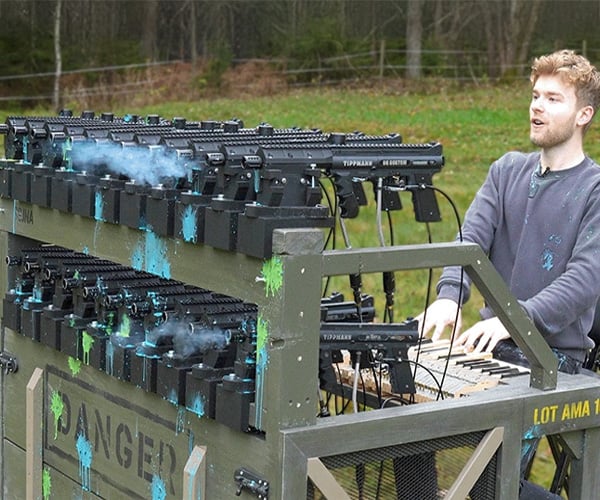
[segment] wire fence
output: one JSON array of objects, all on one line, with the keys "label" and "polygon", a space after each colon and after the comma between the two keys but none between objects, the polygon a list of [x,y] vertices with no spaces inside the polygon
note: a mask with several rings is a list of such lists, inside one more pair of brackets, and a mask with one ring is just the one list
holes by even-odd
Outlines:
[{"label": "wire fence", "polygon": [[[271,77],[280,81],[285,88],[331,85],[381,78],[405,78],[410,68],[408,62],[410,54],[405,50],[385,47],[383,42],[377,49],[304,61],[287,58],[259,59],[233,59],[222,71],[234,74],[247,64],[254,64],[267,71]],[[60,87],[62,95],[74,99],[84,99],[107,95],[124,97],[146,92],[151,88],[165,84],[160,74],[171,71],[180,72],[178,83],[186,86],[219,84],[223,75],[215,73],[214,66],[200,63],[197,71],[189,61],[173,60],[122,65],[71,69],[60,72]],[[490,62],[486,51],[474,50],[422,50],[420,56],[420,78],[441,78],[457,82],[485,82],[495,80],[500,74],[503,81],[519,80],[528,77],[529,64],[502,66]],[[53,99],[56,73],[48,71],[28,74],[0,75],[0,103],[18,103],[25,106]],[[245,80],[236,82],[236,88],[251,87],[257,75],[245,75]],[[593,61],[593,56],[600,56],[600,49],[585,48],[586,54]],[[177,84],[170,80],[170,90],[177,95]],[[35,83],[29,86],[19,82]],[[210,72],[208,76],[203,77],[203,72]],[[187,73],[181,69],[187,67]]]},{"label": "wire fence", "polygon": [[[522,75],[528,70],[529,64],[499,66],[489,62],[487,52],[472,50],[420,50],[421,62],[420,71],[423,76],[441,76],[452,79],[465,80],[487,77],[489,73],[499,74]],[[366,71],[373,75],[403,77],[409,68],[408,59],[410,52],[403,49],[386,48],[383,44],[378,50],[342,55],[320,59],[318,66],[309,68],[298,68],[281,71],[287,75],[299,74],[303,75],[322,74],[339,71],[360,73]],[[293,60],[287,63],[293,65]]]},{"label": "wire fence", "polygon": [[[178,63],[180,61],[162,61],[158,62],[151,62],[123,65],[115,65],[99,67],[83,68],[61,71],[60,78],[71,75],[90,75],[96,73],[107,73],[120,72],[130,70],[142,70],[150,68],[154,68],[170,66]],[[9,75],[0,75],[0,82],[9,82],[45,79],[52,82],[57,76],[55,72],[38,72],[34,73]],[[53,99],[52,86],[48,86],[48,91],[29,95],[6,95],[0,96],[0,101],[17,101],[21,102],[34,101],[41,101]],[[136,87],[140,82],[133,82],[129,84],[117,83],[108,85],[108,91],[124,94],[131,94],[140,90]],[[78,90],[83,94],[94,95],[99,92],[97,86],[89,86]],[[152,84],[153,82],[147,80],[146,84]],[[124,89],[130,87],[128,91]]]}]

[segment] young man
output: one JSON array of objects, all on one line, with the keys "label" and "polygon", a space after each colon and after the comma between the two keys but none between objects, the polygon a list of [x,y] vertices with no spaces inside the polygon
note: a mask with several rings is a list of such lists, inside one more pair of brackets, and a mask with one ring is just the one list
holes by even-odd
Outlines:
[{"label": "young man", "polygon": [[[479,244],[557,356],[561,372],[577,373],[593,343],[588,336],[600,290],[600,167],[583,153],[584,136],[600,103],[600,74],[587,59],[567,49],[534,60],[530,78],[533,88],[530,110],[530,139],[541,151],[527,154],[510,152],[492,164],[487,177],[467,211],[462,230],[463,240]],[[457,334],[461,328],[459,298],[466,303],[470,292],[470,281],[464,272],[461,290],[461,268],[449,267],[444,270],[437,286],[438,299],[419,318],[424,336],[432,331],[433,340],[438,339],[447,327],[452,327],[457,319]],[[509,336],[508,332],[490,308],[486,307],[480,311],[482,319],[457,338],[456,342],[476,351],[494,351],[495,357],[526,365],[526,358]]]},{"label": "young man", "polygon": [[[494,162],[466,214],[462,230],[463,239],[480,245],[525,311],[545,338],[557,357],[559,370],[569,373],[578,373],[594,342],[588,337],[600,291],[600,167],[585,154],[583,148],[584,136],[600,104],[600,73],[584,58],[567,49],[535,59],[530,76],[533,89],[530,111],[530,140],[541,150],[528,154],[510,152]],[[461,328],[460,308],[470,297],[470,280],[458,267],[444,268],[437,286],[438,297],[418,319],[424,335],[432,331],[432,340],[438,339],[446,328],[455,326],[457,335]],[[506,329],[487,305],[480,311],[482,319],[459,336],[454,342],[476,352],[493,351],[494,357],[518,364],[528,365],[526,357],[511,339]],[[562,498],[522,479],[520,499]],[[534,455],[539,439],[525,443],[521,466],[523,477]]]}]

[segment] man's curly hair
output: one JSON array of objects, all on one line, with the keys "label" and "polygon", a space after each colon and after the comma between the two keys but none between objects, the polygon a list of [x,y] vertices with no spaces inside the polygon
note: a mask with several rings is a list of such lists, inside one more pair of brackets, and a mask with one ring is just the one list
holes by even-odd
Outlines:
[{"label": "man's curly hair", "polygon": [[584,56],[576,54],[574,51],[565,49],[546,55],[534,59],[531,71],[530,80],[533,85],[541,75],[561,75],[566,81],[574,86],[576,95],[579,102],[582,106],[592,106],[594,110],[594,115],[600,104],[600,74],[594,65],[591,64]]}]

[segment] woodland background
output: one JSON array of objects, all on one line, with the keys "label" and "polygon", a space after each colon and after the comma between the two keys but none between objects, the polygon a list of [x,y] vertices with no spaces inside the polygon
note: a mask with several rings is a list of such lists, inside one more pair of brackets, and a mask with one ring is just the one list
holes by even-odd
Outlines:
[{"label": "woodland background", "polygon": [[594,63],[600,58],[600,0],[547,0],[0,0],[0,53],[0,110],[50,105],[57,109],[75,102],[80,106],[110,106],[122,102],[147,104],[167,99],[191,100],[208,95],[272,94],[295,86],[353,84],[392,79],[409,84],[430,76],[460,82],[504,81],[526,77],[532,56],[566,46],[585,53]]}]

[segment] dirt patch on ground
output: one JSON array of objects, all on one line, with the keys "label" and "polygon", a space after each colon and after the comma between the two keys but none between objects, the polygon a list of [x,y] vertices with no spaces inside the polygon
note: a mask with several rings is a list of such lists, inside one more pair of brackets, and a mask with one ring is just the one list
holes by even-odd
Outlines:
[{"label": "dirt patch on ground", "polygon": [[188,63],[173,63],[175,64],[150,66],[142,69],[135,68],[125,69],[116,72],[100,73],[93,76],[69,75],[65,76],[61,79],[63,102],[77,103],[79,108],[96,109],[102,107],[114,107],[119,105],[126,104],[131,107],[138,107],[166,100],[190,100],[198,97],[198,90],[194,84],[194,75],[202,73],[202,65],[194,68]]},{"label": "dirt patch on ground", "polygon": [[141,69],[133,68],[111,73],[81,76],[76,74],[62,76],[61,81],[63,102],[77,103],[78,108],[97,109],[103,107],[109,108],[125,104],[130,107],[140,107],[167,100],[172,101],[190,101],[209,96],[230,97],[252,97],[270,95],[285,92],[288,88],[285,75],[266,62],[256,60],[234,65],[222,72],[216,72],[208,63],[200,62],[194,67],[189,63],[176,63],[168,65],[159,65]]},{"label": "dirt patch on ground", "polygon": [[240,97],[245,96],[251,97],[271,95],[286,91],[288,87],[284,76],[281,72],[276,70],[268,63],[261,61],[249,61],[234,66],[223,73],[222,80],[221,91],[227,95]]}]

